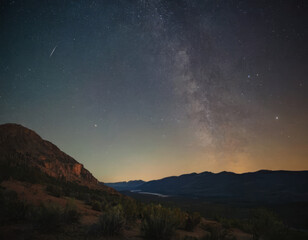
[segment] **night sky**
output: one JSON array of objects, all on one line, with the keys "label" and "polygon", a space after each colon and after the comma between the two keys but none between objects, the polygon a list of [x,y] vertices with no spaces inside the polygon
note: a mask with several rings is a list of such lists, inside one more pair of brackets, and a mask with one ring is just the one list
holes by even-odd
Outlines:
[{"label": "night sky", "polygon": [[83,0],[17,1],[0,0],[0,124],[11,122],[18,123],[32,129],[83,164],[100,180],[105,182],[138,179],[147,180],[193,172],[211,171],[215,172],[226,171],[243,172],[264,169],[278,169],[299,170],[308,169],[308,67],[307,36],[308,30],[307,1],[303,0],[247,0],[159,1],[131,0],[89,1]]}]

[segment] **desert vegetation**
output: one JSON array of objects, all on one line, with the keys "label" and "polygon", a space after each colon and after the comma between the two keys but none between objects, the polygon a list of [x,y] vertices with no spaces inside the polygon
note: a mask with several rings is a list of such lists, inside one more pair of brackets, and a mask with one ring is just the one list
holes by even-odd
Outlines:
[{"label": "desert vegetation", "polygon": [[[214,240],[223,240],[234,239],[234,236],[230,233],[233,228],[239,229],[250,234],[253,240],[264,239],[282,240],[293,239],[305,239],[308,235],[289,228],[273,213],[265,209],[254,209],[251,213],[249,218],[245,219],[226,218],[218,217],[216,219],[219,224],[214,226],[203,223],[201,215],[196,212],[189,212],[175,207],[171,204],[149,203],[142,202],[120,194],[114,194],[80,185],[76,182],[69,182],[62,179],[53,178],[39,171],[39,169],[31,169],[24,165],[14,165],[6,164],[0,168],[1,174],[1,181],[9,179],[15,179],[21,181],[44,186],[47,193],[56,198],[65,198],[67,202],[66,206],[61,206],[54,203],[43,203],[39,205],[34,205],[19,199],[15,192],[1,188],[0,195],[0,223],[2,226],[9,223],[24,222],[31,224],[36,231],[45,233],[56,232],[60,232],[67,226],[78,224],[82,215],[79,211],[74,199],[81,201],[91,209],[96,211],[100,217],[98,217],[97,222],[88,227],[82,226],[82,234],[91,236],[95,239],[96,237],[122,235],[124,230],[133,226],[139,228],[144,239],[174,239],[178,230],[189,232],[193,232],[197,226],[207,232],[201,239]],[[195,237],[188,236],[184,239],[199,239]]]},{"label": "desert vegetation", "polygon": [[180,215],[176,214],[176,212],[171,210],[172,209],[164,208],[160,205],[151,205],[147,207],[142,220],[142,230],[146,239],[170,239],[174,234],[181,221]]},{"label": "desert vegetation", "polygon": [[99,221],[99,225],[101,233],[104,235],[110,236],[115,235],[119,235],[123,229],[124,228],[125,220],[122,208],[120,206],[116,206],[105,212],[100,216]]},{"label": "desert vegetation", "polygon": [[67,224],[78,223],[81,215],[78,211],[77,207],[72,199],[68,201],[65,207],[62,207],[56,204],[52,203],[43,203],[38,206],[33,205],[28,203],[24,201],[19,200],[16,192],[3,189],[1,189],[0,194],[0,221],[1,225],[3,225],[12,222],[20,222],[25,221],[33,224],[34,228],[38,229],[40,231],[54,231],[59,230],[60,227]]},{"label": "desert vegetation", "polygon": [[267,239],[270,240],[281,240],[302,239],[306,239],[308,235],[305,232],[297,231],[289,227],[273,212],[265,208],[259,208],[251,210],[249,218],[245,219],[216,218],[221,224],[224,229],[230,229],[235,228],[251,234],[253,240]]},{"label": "desert vegetation", "polygon": [[81,215],[78,211],[73,199],[81,200],[92,209],[101,213],[97,223],[90,226],[89,231],[87,231],[93,235],[112,236],[121,234],[125,226],[134,225],[137,221],[141,222],[140,227],[145,238],[150,239],[170,239],[175,233],[176,229],[185,229],[191,232],[195,226],[199,224],[201,217],[196,213],[190,214],[179,209],[164,207],[158,204],[145,204],[120,194],[113,194],[83,186],[77,183],[65,181],[64,179],[55,179],[43,173],[38,169],[32,168],[22,164],[12,166],[8,162],[0,169],[7,174],[1,174],[1,180],[13,179],[34,184],[40,184],[44,186],[47,193],[54,197],[70,199],[64,208],[54,203],[46,203],[35,206],[20,200],[15,192],[2,189],[0,197],[1,205],[1,223],[6,224],[10,221],[25,221],[32,224],[37,229],[42,232],[59,231],[64,226],[70,224],[78,223]]}]

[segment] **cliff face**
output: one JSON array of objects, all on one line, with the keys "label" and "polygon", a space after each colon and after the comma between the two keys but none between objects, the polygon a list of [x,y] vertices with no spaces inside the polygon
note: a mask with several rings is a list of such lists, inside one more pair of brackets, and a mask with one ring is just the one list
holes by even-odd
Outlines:
[{"label": "cliff face", "polygon": [[97,184],[98,182],[96,178],[94,178],[92,174],[73,158],[63,152],[53,144],[43,139],[37,134],[35,132],[20,125],[14,124],[5,124],[0,126],[0,161],[10,161],[10,164],[24,164],[38,168],[42,171],[53,177],[60,178],[64,178],[69,181],[76,181],[82,183],[86,183]]}]

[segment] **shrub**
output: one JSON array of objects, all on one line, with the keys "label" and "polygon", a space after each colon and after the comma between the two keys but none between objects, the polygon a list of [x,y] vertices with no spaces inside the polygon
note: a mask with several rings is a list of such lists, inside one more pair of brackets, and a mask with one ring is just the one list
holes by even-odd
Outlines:
[{"label": "shrub", "polygon": [[153,239],[162,240],[169,239],[174,235],[175,231],[178,226],[178,220],[175,215],[170,209],[164,208],[159,205],[155,206],[154,207],[153,205],[148,207],[147,212],[145,212],[144,218],[142,222],[142,230],[144,234],[144,236],[148,239]]},{"label": "shrub", "polygon": [[11,221],[15,222],[21,220],[23,220],[35,224],[39,230],[48,232],[57,230],[64,224],[69,224],[73,223],[78,222],[80,218],[80,214],[77,210],[77,207],[73,201],[74,200],[69,201],[64,209],[58,205],[52,203],[46,204],[42,204],[39,206],[33,206],[25,202],[18,200],[17,194],[12,191],[0,191],[0,224],[6,224]]},{"label": "shrub", "polygon": [[199,240],[199,238],[191,236],[186,236],[182,239],[185,240]]},{"label": "shrub", "polygon": [[60,197],[63,196],[63,191],[61,187],[59,186],[53,185],[49,185],[46,187],[46,191],[51,195],[56,197]]},{"label": "shrub", "polygon": [[103,235],[109,236],[116,235],[120,234],[123,229],[125,221],[121,207],[117,206],[106,212],[101,215],[99,219],[100,230]]},{"label": "shrub", "polygon": [[86,204],[90,202],[90,194],[89,193],[79,192],[76,198],[85,202]]},{"label": "shrub", "polygon": [[224,228],[228,229],[233,228],[237,228],[242,230],[242,231],[251,233],[252,231],[252,226],[250,222],[245,219],[235,219],[219,217],[217,220],[217,221],[221,223]]},{"label": "shrub", "polygon": [[1,224],[10,221],[24,220],[27,219],[29,210],[30,210],[31,206],[25,202],[19,200],[16,192],[12,191],[5,190],[1,190],[0,193],[0,220]]},{"label": "shrub", "polygon": [[182,211],[181,209],[177,208],[173,209],[172,208],[172,213],[175,218],[176,222],[176,225],[180,228],[185,230],[186,226],[186,222],[188,218],[188,214],[187,213]]},{"label": "shrub", "polygon": [[57,230],[60,226],[63,220],[63,209],[59,206],[55,204],[46,204],[40,205],[40,207],[33,210],[34,211],[33,216],[35,219],[40,230],[47,231],[52,231]]},{"label": "shrub", "polygon": [[203,237],[202,240],[220,240],[229,239],[225,237],[228,235],[227,234],[226,230],[223,229],[221,225],[215,224],[206,224],[208,225],[203,225],[204,230],[208,231],[209,233],[209,234]]},{"label": "shrub", "polygon": [[138,211],[136,202],[132,199],[127,199],[129,198],[122,200],[123,210],[124,216],[126,220],[132,222],[136,220],[138,216]]},{"label": "shrub", "polygon": [[17,180],[22,181],[33,183],[41,183],[50,182],[52,178],[45,173],[43,173],[40,169],[31,167],[25,164],[26,160],[27,160],[27,156],[24,156],[21,154],[16,153],[11,156],[7,156],[5,160],[0,162],[0,182],[7,179],[12,178]]},{"label": "shrub", "polygon": [[101,233],[101,227],[99,223],[95,223],[95,224],[90,225],[88,229],[88,235],[93,236],[99,236]]},{"label": "shrub", "polygon": [[92,207],[93,210],[97,211],[101,211],[102,209],[101,203],[99,201],[95,201],[91,203]]},{"label": "shrub", "polygon": [[195,212],[192,214],[188,215],[188,216],[185,222],[185,230],[189,231],[193,231],[196,226],[200,223],[201,219],[201,217],[199,213]]},{"label": "shrub", "polygon": [[251,221],[253,238],[255,240],[261,239],[281,240],[286,239],[287,235],[287,230],[283,223],[271,212],[265,209],[258,209],[253,212],[253,216]]},{"label": "shrub", "polygon": [[208,234],[206,235],[200,239],[203,240],[236,240],[236,237],[233,235],[225,235],[227,234],[219,235],[212,234]]},{"label": "shrub", "polygon": [[65,208],[64,211],[63,215],[65,223],[75,223],[79,222],[81,216],[82,215],[78,212],[77,207],[73,199],[70,199],[67,203]]}]

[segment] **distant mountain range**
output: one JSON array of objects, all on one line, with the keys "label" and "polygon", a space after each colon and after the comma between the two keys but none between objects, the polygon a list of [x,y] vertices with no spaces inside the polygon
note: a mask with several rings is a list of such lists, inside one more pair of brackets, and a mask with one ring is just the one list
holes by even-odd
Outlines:
[{"label": "distant mountain range", "polygon": [[265,203],[275,203],[308,201],[308,171],[279,171],[261,170],[256,172],[238,174],[231,172],[211,173],[213,172],[192,173],[179,176],[174,176],[152,181],[144,182],[140,180],[136,181],[113,183],[106,183],[106,185],[121,191],[129,191],[133,190],[138,191],[156,193],[174,196],[178,196],[210,199],[208,200],[223,201],[260,202]]},{"label": "distant mountain range", "polygon": [[140,187],[146,181],[138,180],[132,180],[134,181],[130,181],[126,182],[127,181],[112,183],[106,183],[104,184],[115,189],[119,191],[125,191],[130,190],[139,189],[139,185]]}]

